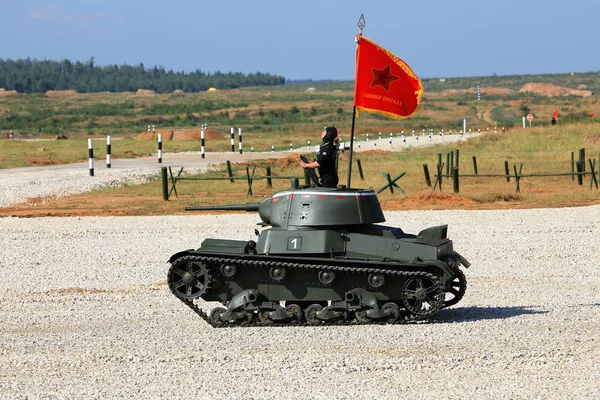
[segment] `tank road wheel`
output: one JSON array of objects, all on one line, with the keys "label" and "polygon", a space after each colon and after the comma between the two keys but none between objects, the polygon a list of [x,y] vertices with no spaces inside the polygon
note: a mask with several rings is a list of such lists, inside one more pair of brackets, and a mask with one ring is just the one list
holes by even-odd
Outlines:
[{"label": "tank road wheel", "polygon": [[321,323],[322,321],[316,317],[316,314],[322,310],[323,306],[315,303],[308,306],[305,311],[305,316],[306,320],[309,325],[317,325]]},{"label": "tank road wheel", "polygon": [[290,304],[285,307],[285,310],[293,315],[293,316],[290,321],[292,323],[296,323],[301,321],[302,320],[303,312],[302,308],[297,304]]},{"label": "tank road wheel", "polygon": [[273,322],[270,318],[268,314],[272,311],[270,310],[259,310],[257,314],[257,318],[260,324],[267,325]]},{"label": "tank road wheel", "polygon": [[226,309],[222,307],[216,307],[211,311],[210,316],[209,318],[213,325],[219,327],[225,325],[225,321],[221,320],[221,315],[226,312]]},{"label": "tank road wheel", "polygon": [[355,319],[360,323],[370,323],[371,321],[372,320],[368,317],[367,316],[367,310],[363,310],[365,311],[356,311],[355,314]]},{"label": "tank road wheel", "polygon": [[405,307],[409,312],[420,319],[424,319],[429,317],[436,313],[442,305],[444,297],[438,280],[427,276],[420,276],[418,277],[411,277],[407,279],[402,288],[402,300]]},{"label": "tank road wheel", "polygon": [[211,277],[210,272],[206,265],[202,262],[184,257],[175,261],[169,270],[167,278],[169,288],[176,297],[186,300],[191,300],[200,297],[210,289],[211,283]]},{"label": "tank road wheel", "polygon": [[396,303],[392,302],[388,302],[388,303],[383,304],[382,309],[384,311],[389,314],[389,315],[386,320],[388,323],[392,323],[398,320],[400,316],[401,312],[400,313],[400,308]]},{"label": "tank road wheel", "polygon": [[235,321],[234,323],[240,326],[246,326],[252,323],[252,322],[254,318],[254,313],[251,311],[244,311],[244,315],[240,318]]},{"label": "tank road wheel", "polygon": [[466,278],[463,272],[459,269],[457,269],[457,273],[453,280],[449,282],[446,288],[445,300],[443,306],[444,307],[449,307],[459,302],[465,294],[467,285]]}]

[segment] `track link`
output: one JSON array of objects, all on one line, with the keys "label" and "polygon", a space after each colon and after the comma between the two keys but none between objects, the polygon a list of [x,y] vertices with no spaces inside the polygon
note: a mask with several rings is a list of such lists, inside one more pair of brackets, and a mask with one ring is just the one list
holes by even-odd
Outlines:
[{"label": "track link", "polygon": [[255,317],[250,323],[242,325],[230,323],[222,324],[215,324],[210,317],[197,303],[200,299],[189,300],[179,297],[169,281],[170,291],[205,321],[214,328],[241,327],[255,327],[322,326],[403,324],[426,320],[436,314],[445,305],[443,300],[445,293],[444,289],[436,275],[422,271],[409,271],[383,268],[379,267],[355,267],[325,264],[316,264],[298,263],[286,261],[259,260],[247,258],[237,258],[197,254],[181,257],[173,261],[169,272],[169,276],[173,266],[181,261],[195,261],[208,264],[215,263],[221,264],[225,263],[245,268],[264,268],[281,267],[291,270],[306,270],[317,271],[326,270],[343,273],[360,274],[365,275],[376,272],[392,277],[402,277],[406,278],[415,277],[427,278],[437,286],[437,296],[441,296],[441,301],[424,315],[417,315],[405,313],[395,322],[379,321],[360,322],[355,320],[349,320],[326,322],[316,325],[310,325],[305,322],[287,322],[283,323],[273,322],[266,324],[258,322]]}]

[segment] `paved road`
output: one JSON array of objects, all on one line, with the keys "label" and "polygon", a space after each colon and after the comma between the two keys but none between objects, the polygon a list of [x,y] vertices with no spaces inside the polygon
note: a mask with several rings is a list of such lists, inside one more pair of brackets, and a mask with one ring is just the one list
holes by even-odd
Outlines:
[{"label": "paved road", "polygon": [[[163,162],[159,164],[156,156],[131,159],[111,159],[111,169],[131,169],[161,167],[165,166],[191,168],[205,167],[211,164],[219,164],[228,161],[236,162],[272,158],[283,158],[295,153],[308,151],[307,146],[292,151],[274,152],[245,152],[241,154],[237,152],[224,152],[220,153],[214,152],[206,153],[206,158],[201,158],[201,152],[171,153],[163,153]],[[358,140],[353,144],[356,154],[362,151],[378,149],[389,151],[400,151],[415,147],[423,147],[464,141],[479,134],[473,133],[463,135],[434,135],[430,138],[422,135],[413,136],[408,134],[404,139],[398,135],[394,137],[391,144],[389,138],[365,140]],[[25,171],[27,172],[61,170],[88,170],[88,162],[79,163],[7,169],[0,169],[0,174],[11,174]],[[94,163],[94,169],[105,169],[105,160],[96,159]]]},{"label": "paved road", "polygon": [[[130,159],[111,159],[111,169],[117,170],[145,168],[176,167],[194,168],[217,164],[223,163],[228,160],[235,162],[271,158],[282,158],[292,154],[289,151],[285,152],[254,152],[239,154],[239,152],[215,153],[206,153],[206,158],[203,159],[200,152],[176,153],[164,153],[162,163],[158,163],[157,157],[145,157]],[[54,170],[88,170],[88,162],[81,162],[79,163],[26,167],[7,169],[0,169],[0,174],[13,174],[21,172],[51,171]],[[105,169],[106,165],[105,160],[94,160],[94,169]]]}]

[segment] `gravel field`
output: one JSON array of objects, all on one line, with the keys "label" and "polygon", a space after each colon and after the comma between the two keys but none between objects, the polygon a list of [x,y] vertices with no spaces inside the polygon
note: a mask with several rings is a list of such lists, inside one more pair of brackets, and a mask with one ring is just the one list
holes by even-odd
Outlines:
[{"label": "gravel field", "polygon": [[277,399],[447,399],[520,399],[600,399],[600,205],[580,208],[488,211],[423,211],[387,212],[388,223],[413,233],[428,226],[447,223],[456,249],[473,264],[466,273],[469,284],[465,298],[454,307],[442,310],[431,323],[387,326],[256,328],[213,329],[170,293],[165,283],[169,256],[180,250],[198,247],[205,236],[250,240],[258,217],[250,213],[213,216],[42,218],[36,219],[0,218],[0,241],[3,245],[0,261],[0,395],[2,399],[178,398]]}]

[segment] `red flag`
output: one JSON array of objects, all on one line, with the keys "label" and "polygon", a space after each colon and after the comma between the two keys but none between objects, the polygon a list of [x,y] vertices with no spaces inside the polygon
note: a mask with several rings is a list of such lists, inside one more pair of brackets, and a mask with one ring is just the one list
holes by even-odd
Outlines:
[{"label": "red flag", "polygon": [[356,65],[354,104],[358,112],[363,111],[379,114],[398,119],[407,117],[413,114],[418,107],[423,90],[422,83],[406,63],[387,50],[379,46],[367,38],[357,35],[357,42]]},{"label": "red flag", "polygon": [[553,114],[553,117],[556,121],[558,118],[558,110],[555,110]]},{"label": "red flag", "polygon": [[590,118],[594,118],[595,116],[595,115],[593,112],[590,116]]}]

